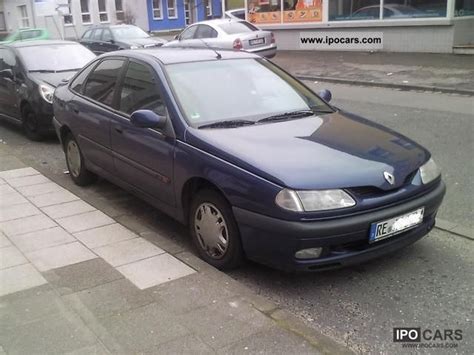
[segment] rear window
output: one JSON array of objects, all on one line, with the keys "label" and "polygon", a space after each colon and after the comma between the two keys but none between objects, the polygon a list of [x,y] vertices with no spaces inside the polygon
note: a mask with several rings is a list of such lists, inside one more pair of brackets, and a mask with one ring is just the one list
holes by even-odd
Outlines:
[{"label": "rear window", "polygon": [[243,33],[255,31],[258,31],[258,28],[257,28],[248,22],[244,21],[234,21],[226,23],[219,25],[219,26],[223,31],[230,35],[233,34]]}]

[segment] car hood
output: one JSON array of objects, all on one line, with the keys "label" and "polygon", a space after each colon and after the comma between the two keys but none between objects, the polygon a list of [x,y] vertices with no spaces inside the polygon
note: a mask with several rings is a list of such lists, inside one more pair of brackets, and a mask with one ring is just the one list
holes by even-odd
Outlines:
[{"label": "car hood", "polygon": [[130,46],[135,46],[142,47],[148,45],[157,45],[166,43],[166,41],[162,39],[158,38],[135,38],[137,39],[133,39],[121,40],[119,41]]},{"label": "car hood", "polygon": [[[190,128],[186,133],[186,142],[196,147],[282,186],[295,189],[323,189],[373,186],[385,190],[397,188],[403,185],[409,176],[428,160],[430,155],[427,150],[405,137],[389,129],[357,116],[347,113],[338,112],[323,115],[288,121],[224,129],[200,129]],[[384,178],[384,172],[392,173],[396,182],[392,185]]]},{"label": "car hood", "polygon": [[33,72],[29,73],[29,76],[33,79],[38,82],[43,82],[55,88],[65,80],[69,80],[76,72],[76,70],[72,70],[70,71],[62,71],[58,73],[45,73]]}]

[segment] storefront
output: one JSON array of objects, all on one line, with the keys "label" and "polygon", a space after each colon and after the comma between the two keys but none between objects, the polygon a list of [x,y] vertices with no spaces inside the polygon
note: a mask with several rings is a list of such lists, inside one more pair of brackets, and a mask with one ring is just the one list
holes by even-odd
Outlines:
[{"label": "storefront", "polygon": [[349,37],[356,32],[357,39],[351,41],[361,41],[364,35],[383,38],[378,50],[402,52],[432,52],[451,53],[454,47],[474,44],[474,0],[246,0],[247,19],[260,27],[270,29],[274,31],[280,49],[361,50],[362,47],[318,45],[309,46],[302,42],[302,38],[311,38],[319,36],[327,40],[330,36]]}]

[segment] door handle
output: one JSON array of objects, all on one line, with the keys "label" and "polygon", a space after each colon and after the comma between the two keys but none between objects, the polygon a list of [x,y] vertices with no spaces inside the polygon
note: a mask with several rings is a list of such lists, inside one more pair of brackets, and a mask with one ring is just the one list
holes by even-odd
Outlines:
[{"label": "door handle", "polygon": [[123,132],[123,130],[121,128],[117,127],[115,127],[115,129],[117,133],[122,134]]},{"label": "door handle", "polygon": [[79,114],[80,111],[79,110],[77,106],[73,105],[70,106],[72,110],[75,114]]}]

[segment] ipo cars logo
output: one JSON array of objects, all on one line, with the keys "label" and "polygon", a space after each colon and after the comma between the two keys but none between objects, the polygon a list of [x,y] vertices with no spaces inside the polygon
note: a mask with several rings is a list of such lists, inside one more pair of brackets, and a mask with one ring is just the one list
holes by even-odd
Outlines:
[{"label": "ipo cars logo", "polygon": [[424,329],[420,327],[405,327],[401,328],[393,328],[393,341],[397,343],[405,343],[405,345],[413,344],[413,347],[422,348],[453,348],[457,347],[457,342],[463,340],[463,333],[461,329],[432,329],[428,328]]}]

